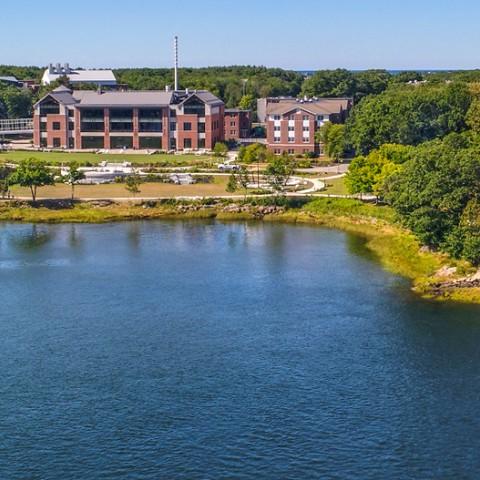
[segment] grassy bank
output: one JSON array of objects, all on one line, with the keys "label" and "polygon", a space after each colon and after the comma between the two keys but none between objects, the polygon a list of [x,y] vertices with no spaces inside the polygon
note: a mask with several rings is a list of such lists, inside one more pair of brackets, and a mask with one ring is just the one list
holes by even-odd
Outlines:
[{"label": "grassy bank", "polygon": [[188,203],[172,201],[156,202],[146,202],[142,204],[123,204],[108,202],[77,203],[71,207],[67,202],[62,204],[48,203],[34,207],[26,203],[0,204],[0,221],[9,221],[59,223],[65,222],[80,223],[96,223],[126,220],[174,218],[215,218],[221,220],[251,220],[260,218],[266,221],[275,221],[321,225],[326,227],[339,229],[365,238],[367,248],[374,253],[383,266],[390,271],[410,279],[414,290],[424,297],[440,300],[451,300],[475,303],[480,303],[480,288],[442,288],[443,283],[451,284],[474,271],[468,263],[451,259],[447,255],[423,249],[414,236],[396,223],[394,213],[389,207],[372,205],[353,200],[320,198],[302,205],[297,205],[284,201],[285,207],[267,206],[271,199],[253,201],[247,205],[236,205],[225,201],[216,201],[208,200]]},{"label": "grassy bank", "polygon": [[128,162],[139,165],[172,166],[182,166],[199,164],[212,161],[212,155],[202,155],[186,154],[182,155],[160,154],[125,154],[121,153],[115,154],[100,154],[88,152],[68,152],[54,151],[50,152],[22,151],[17,151],[0,152],[0,163],[7,162],[17,163],[28,158],[33,157],[46,162],[50,165],[58,165],[65,164],[72,161],[76,161],[81,165],[95,165],[103,161],[112,162]]}]

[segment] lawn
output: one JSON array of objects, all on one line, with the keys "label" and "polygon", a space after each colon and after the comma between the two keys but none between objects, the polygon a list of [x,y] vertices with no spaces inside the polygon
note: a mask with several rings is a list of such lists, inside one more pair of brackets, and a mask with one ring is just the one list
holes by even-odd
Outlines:
[{"label": "lawn", "polygon": [[345,177],[340,177],[342,178],[338,178],[330,180],[324,180],[326,185],[326,189],[322,192],[325,193],[335,195],[345,195],[349,194],[345,185]]},{"label": "lawn", "polygon": [[[217,196],[234,195],[226,192],[226,185],[229,177],[215,177],[214,183],[204,184],[181,185],[158,183],[145,183],[140,186],[140,192],[135,197],[169,197],[190,196]],[[115,184],[85,185],[77,185],[75,188],[75,198],[94,198],[98,199],[134,197],[126,189],[124,184],[113,183]],[[55,184],[57,185],[38,188],[37,195],[38,199],[59,198],[70,198],[71,192],[70,186],[65,184]],[[17,186],[12,186],[11,191],[15,197],[30,197],[30,189]]]},{"label": "lawn", "polygon": [[190,154],[180,155],[158,154],[147,155],[145,154],[101,154],[82,152],[47,152],[25,151],[0,152],[0,162],[10,162],[17,163],[27,158],[33,157],[44,161],[51,165],[56,165],[75,161],[82,165],[97,164],[103,161],[118,163],[127,161],[133,164],[145,165],[168,166],[178,166],[195,165],[212,162],[217,163],[222,161],[214,158],[210,155],[198,155]]}]

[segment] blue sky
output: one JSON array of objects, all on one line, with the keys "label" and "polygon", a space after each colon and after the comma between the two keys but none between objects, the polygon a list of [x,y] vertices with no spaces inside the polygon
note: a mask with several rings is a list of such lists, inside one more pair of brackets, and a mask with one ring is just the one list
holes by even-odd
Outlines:
[{"label": "blue sky", "polygon": [[397,69],[420,68],[480,68],[480,30],[477,24],[480,17],[480,2],[476,0],[200,0],[167,1],[161,0],[80,0],[76,2],[25,0],[21,2],[6,2],[0,9],[0,64],[45,65],[51,62],[69,62],[73,66],[93,67],[146,66],[172,66],[172,36],[177,33],[180,38],[180,61],[182,66],[200,66],[242,64],[274,66],[297,69],[344,68],[357,69],[378,67]]}]

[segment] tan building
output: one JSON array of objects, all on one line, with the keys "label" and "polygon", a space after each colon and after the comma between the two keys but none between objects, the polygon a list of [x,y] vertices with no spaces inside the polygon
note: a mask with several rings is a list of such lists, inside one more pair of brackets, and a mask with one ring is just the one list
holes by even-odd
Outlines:
[{"label": "tan building", "polygon": [[352,104],[351,98],[307,98],[299,99],[288,97],[272,97],[258,100],[258,116],[260,121],[265,124],[266,130],[267,147],[276,154],[287,153],[296,155],[310,153],[322,154],[320,145],[315,140],[315,134],[318,129],[327,122],[341,123],[345,121]]}]

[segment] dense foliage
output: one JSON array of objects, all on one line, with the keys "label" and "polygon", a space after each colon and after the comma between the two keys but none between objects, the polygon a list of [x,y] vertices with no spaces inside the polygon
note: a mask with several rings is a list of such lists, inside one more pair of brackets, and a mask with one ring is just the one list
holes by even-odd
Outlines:
[{"label": "dense foliage", "polygon": [[445,136],[449,133],[462,131],[466,127],[465,118],[471,102],[471,97],[467,85],[461,83],[443,84],[436,84],[395,86],[376,96],[369,96],[362,100],[353,110],[347,122],[347,140],[353,147],[357,153],[365,154],[385,143],[395,143],[407,145],[417,145],[425,141]]},{"label": "dense foliage", "polygon": [[396,145],[385,145],[366,156],[360,156],[354,159],[346,179],[348,189],[353,193],[372,193],[381,197],[392,206],[405,226],[412,230],[425,245],[448,252],[458,258],[464,258],[475,264],[480,264],[480,138],[473,132],[465,132],[461,134],[452,133],[443,139],[424,143],[416,147],[408,147]]},{"label": "dense foliage", "polygon": [[28,90],[5,85],[0,82],[0,118],[21,118],[30,117],[32,114],[33,97],[32,93]]},{"label": "dense foliage", "polygon": [[[201,89],[207,89],[223,100],[228,107],[235,107],[239,105],[244,94],[249,95],[254,99],[267,96],[292,95],[299,95],[304,77],[301,73],[282,69],[251,66],[232,66],[230,67],[185,68],[179,69],[179,80],[181,88]],[[114,71],[119,82],[128,85],[131,89],[140,90],[164,89],[166,85],[173,85],[172,69],[167,68],[159,69],[143,68],[145,69],[119,69]]]}]

